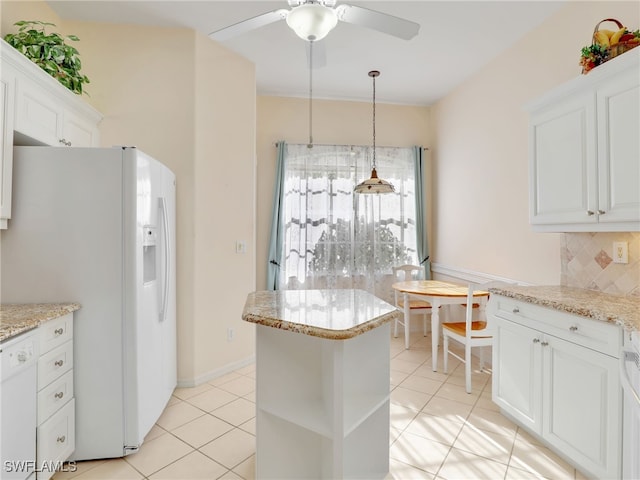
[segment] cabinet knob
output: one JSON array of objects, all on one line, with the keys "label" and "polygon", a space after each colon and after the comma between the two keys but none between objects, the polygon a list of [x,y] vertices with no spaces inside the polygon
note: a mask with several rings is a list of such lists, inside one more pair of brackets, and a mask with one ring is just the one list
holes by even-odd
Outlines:
[{"label": "cabinet knob", "polygon": [[548,342],[544,341],[542,342],[541,343],[541,344],[544,348],[544,346],[548,346],[549,345]]},{"label": "cabinet knob", "polygon": [[586,212],[588,216],[592,216],[596,213],[594,211],[588,210],[586,211],[588,212]]},{"label": "cabinet knob", "polygon": [[54,365],[58,367],[60,367],[64,364],[63,360],[58,360],[54,362]]},{"label": "cabinet knob", "polygon": [[536,338],[534,338],[533,341],[533,343],[540,343],[540,339]]},{"label": "cabinet knob", "polygon": [[66,439],[66,436],[62,435],[63,436],[57,437],[57,442],[60,443],[64,443]]},{"label": "cabinet knob", "polygon": [[578,329],[578,327],[574,325],[575,326],[570,326],[569,329],[571,332],[576,332]]},{"label": "cabinet knob", "polygon": [[64,333],[64,329],[62,328],[58,328],[54,330],[54,334],[57,335],[62,335]]},{"label": "cabinet knob", "polygon": [[54,394],[54,397],[57,399],[62,399],[64,395],[64,392],[58,392]]},{"label": "cabinet knob", "polygon": [[514,312],[512,313],[519,313],[520,311],[518,307],[514,307],[512,311]]},{"label": "cabinet knob", "polygon": [[606,212],[602,210],[597,210],[598,215],[604,215]]}]

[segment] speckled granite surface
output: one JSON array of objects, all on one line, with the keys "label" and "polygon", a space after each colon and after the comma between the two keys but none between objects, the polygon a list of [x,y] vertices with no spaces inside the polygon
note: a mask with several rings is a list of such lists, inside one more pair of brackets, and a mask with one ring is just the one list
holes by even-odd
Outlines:
[{"label": "speckled granite surface", "polygon": [[254,292],[248,295],[242,316],[245,321],[271,327],[329,339],[342,340],[351,338],[391,321],[402,314],[395,307],[363,290],[337,289],[335,290],[297,290],[263,291]]},{"label": "speckled granite surface", "polygon": [[608,294],[593,290],[561,286],[518,286],[506,285],[489,288],[490,292],[530,303],[594,319],[600,321],[617,324],[630,331],[640,331],[640,298],[632,296],[620,296]]},{"label": "speckled granite surface", "polygon": [[76,303],[61,303],[57,304],[0,304],[0,342],[7,340],[19,334],[39,326],[44,322],[66,315],[79,309],[80,305]]}]

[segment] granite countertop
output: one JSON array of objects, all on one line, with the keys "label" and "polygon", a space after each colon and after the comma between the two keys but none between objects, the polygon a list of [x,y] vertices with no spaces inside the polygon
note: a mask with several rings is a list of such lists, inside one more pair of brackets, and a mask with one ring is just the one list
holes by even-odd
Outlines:
[{"label": "granite countertop", "polygon": [[561,286],[529,286],[501,285],[489,288],[490,292],[530,303],[589,318],[596,320],[619,325],[628,331],[640,331],[640,297],[618,296],[597,291],[578,288]]},{"label": "granite countertop", "polygon": [[0,304],[0,343],[22,333],[37,327],[46,321],[54,319],[75,311],[79,309],[80,305],[76,303],[45,303],[41,304]]},{"label": "granite countertop", "polygon": [[348,289],[336,289],[334,290],[295,290],[261,291],[250,293],[247,298],[242,316],[245,321],[261,325],[328,339],[341,340],[352,338],[384,324],[402,315],[395,307],[365,291]]}]

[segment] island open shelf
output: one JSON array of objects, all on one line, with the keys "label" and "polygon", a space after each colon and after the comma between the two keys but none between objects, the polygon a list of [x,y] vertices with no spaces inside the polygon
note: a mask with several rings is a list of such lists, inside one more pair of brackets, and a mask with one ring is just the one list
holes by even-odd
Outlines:
[{"label": "island open shelf", "polygon": [[400,314],[394,307],[372,295],[360,290],[259,291],[249,295],[242,319],[257,324],[256,337],[256,434],[256,478],[372,478],[384,478],[388,472],[390,377],[389,361],[390,321]]}]

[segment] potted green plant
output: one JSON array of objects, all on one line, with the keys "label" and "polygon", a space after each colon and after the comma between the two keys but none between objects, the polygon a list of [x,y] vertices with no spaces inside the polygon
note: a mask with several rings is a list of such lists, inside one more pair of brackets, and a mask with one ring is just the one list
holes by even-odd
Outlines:
[{"label": "potted green plant", "polygon": [[51,26],[55,28],[56,24],[38,21],[20,21],[13,24],[19,27],[18,33],[10,33],[5,36],[5,41],[38,65],[46,72],[55,78],[68,89],[77,94],[83,94],[83,84],[90,83],[88,77],[80,72],[81,64],[78,50],[65,42],[65,40],[78,41],[78,37],[74,35],[62,36],[55,32],[47,34],[45,28]]}]

